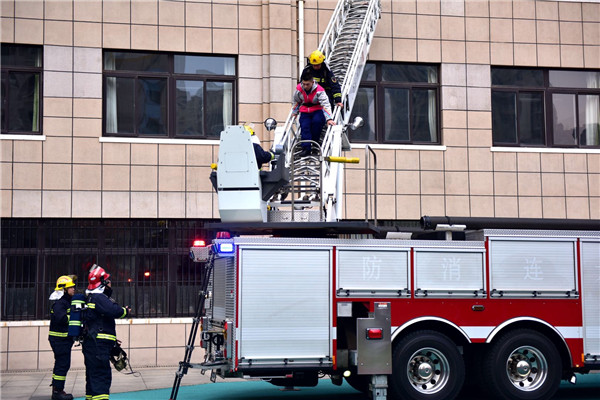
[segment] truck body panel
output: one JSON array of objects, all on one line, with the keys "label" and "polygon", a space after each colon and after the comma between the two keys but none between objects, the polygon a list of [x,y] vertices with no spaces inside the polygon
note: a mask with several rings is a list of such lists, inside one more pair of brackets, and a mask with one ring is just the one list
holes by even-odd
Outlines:
[{"label": "truck body panel", "polygon": [[[481,240],[455,241],[241,237],[230,239],[235,252],[217,257],[209,319],[221,327],[226,322],[235,327],[227,341],[228,372],[249,373],[254,370],[292,371],[297,369],[334,370],[338,364],[360,362],[360,353],[353,362],[357,339],[348,333],[343,321],[369,316],[378,302],[389,303],[391,337],[395,341],[416,325],[438,323],[461,338],[461,344],[491,343],[498,334],[518,324],[546,327],[562,345],[572,368],[597,368],[597,364],[582,362],[600,357],[598,331],[600,287],[598,283],[600,232],[521,231],[490,230],[475,232],[467,237]],[[338,350],[345,357],[348,350],[349,361],[336,359]],[[355,310],[363,308],[362,316]]]}]

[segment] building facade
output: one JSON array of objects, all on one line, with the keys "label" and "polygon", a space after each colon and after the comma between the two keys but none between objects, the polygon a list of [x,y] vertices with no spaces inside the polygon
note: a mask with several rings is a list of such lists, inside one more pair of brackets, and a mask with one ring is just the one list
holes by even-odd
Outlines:
[{"label": "building facade", "polygon": [[[2,55],[2,130],[0,141],[2,244],[2,370],[32,369],[22,355],[38,353],[36,369],[50,368],[51,353],[47,343],[48,296],[58,275],[78,273],[82,290],[89,265],[99,263],[117,277],[117,301],[132,305],[138,317],[119,327],[136,365],[174,365],[180,360],[200,278],[187,258],[187,247],[194,236],[210,236],[204,225],[219,218],[217,198],[208,179],[211,164],[217,160],[219,134],[225,125],[251,122],[266,148],[272,139],[261,124],[268,116],[283,122],[290,111],[292,95],[304,57],[317,47],[337,0],[89,0],[0,0]],[[485,0],[381,0],[382,9],[354,112],[367,120],[364,128],[351,134],[352,151],[347,156],[362,157],[367,143],[376,151],[378,163],[378,218],[387,221],[416,221],[423,215],[496,217],[600,219],[600,3],[596,1]],[[346,167],[343,219],[364,219],[364,165]]]}]

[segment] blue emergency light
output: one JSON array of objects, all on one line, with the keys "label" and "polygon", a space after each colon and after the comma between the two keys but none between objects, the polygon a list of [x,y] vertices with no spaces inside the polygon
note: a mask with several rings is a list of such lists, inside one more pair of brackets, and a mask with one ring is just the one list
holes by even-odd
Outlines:
[{"label": "blue emergency light", "polygon": [[233,254],[235,249],[233,243],[231,242],[225,242],[221,243],[216,243],[217,248],[217,252],[220,254]]}]

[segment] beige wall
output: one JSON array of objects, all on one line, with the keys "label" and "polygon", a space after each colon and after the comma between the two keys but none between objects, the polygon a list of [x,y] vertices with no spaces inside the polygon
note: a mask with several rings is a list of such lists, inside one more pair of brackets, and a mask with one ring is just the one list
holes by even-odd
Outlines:
[{"label": "beige wall", "polygon": [[[47,217],[218,218],[218,205],[207,177],[218,150],[216,141],[112,141],[102,136],[102,48],[135,49],[239,55],[238,122],[254,122],[266,146],[270,140],[259,125],[269,115],[283,122],[289,110],[291,93],[297,73],[296,2],[238,1],[126,1],[0,0],[2,42],[44,44],[44,93],[43,140],[1,140],[0,217]],[[413,146],[385,146],[377,149],[379,172],[379,218],[416,219],[423,215],[572,218],[600,218],[600,150],[539,149],[531,151],[491,148],[490,65],[507,65],[574,68],[600,68],[600,4],[587,2],[472,0],[382,0],[383,12],[370,53],[371,60],[439,63],[441,75],[441,123],[442,145],[428,148]],[[306,54],[316,47],[337,1],[306,0]],[[346,169],[344,218],[364,218],[364,179],[361,165]],[[359,147],[351,153],[363,157],[363,150]]]},{"label": "beige wall", "polygon": [[[184,357],[185,350],[192,323],[192,318],[178,318],[164,319],[137,319],[117,321],[117,337],[122,342],[121,346],[128,354],[133,369],[150,366],[176,366]],[[53,354],[48,341],[49,321],[25,321],[21,322],[1,322],[0,327],[0,371],[35,370],[52,370],[54,361]],[[84,368],[84,364],[81,346],[74,346],[72,350],[72,357],[71,368]],[[191,362],[203,362],[204,351],[200,346],[200,334],[196,338],[195,349],[192,355]]]}]

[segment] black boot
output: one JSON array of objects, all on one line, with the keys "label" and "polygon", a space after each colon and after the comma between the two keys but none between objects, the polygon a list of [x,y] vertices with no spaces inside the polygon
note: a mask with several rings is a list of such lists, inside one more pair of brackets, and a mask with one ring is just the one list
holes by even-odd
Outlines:
[{"label": "black boot", "polygon": [[52,400],[73,400],[73,395],[71,394],[66,393],[63,389],[57,389],[53,387],[52,392]]},{"label": "black boot", "polygon": [[311,149],[309,148],[304,148],[299,155],[299,157],[306,157],[311,155]]}]

